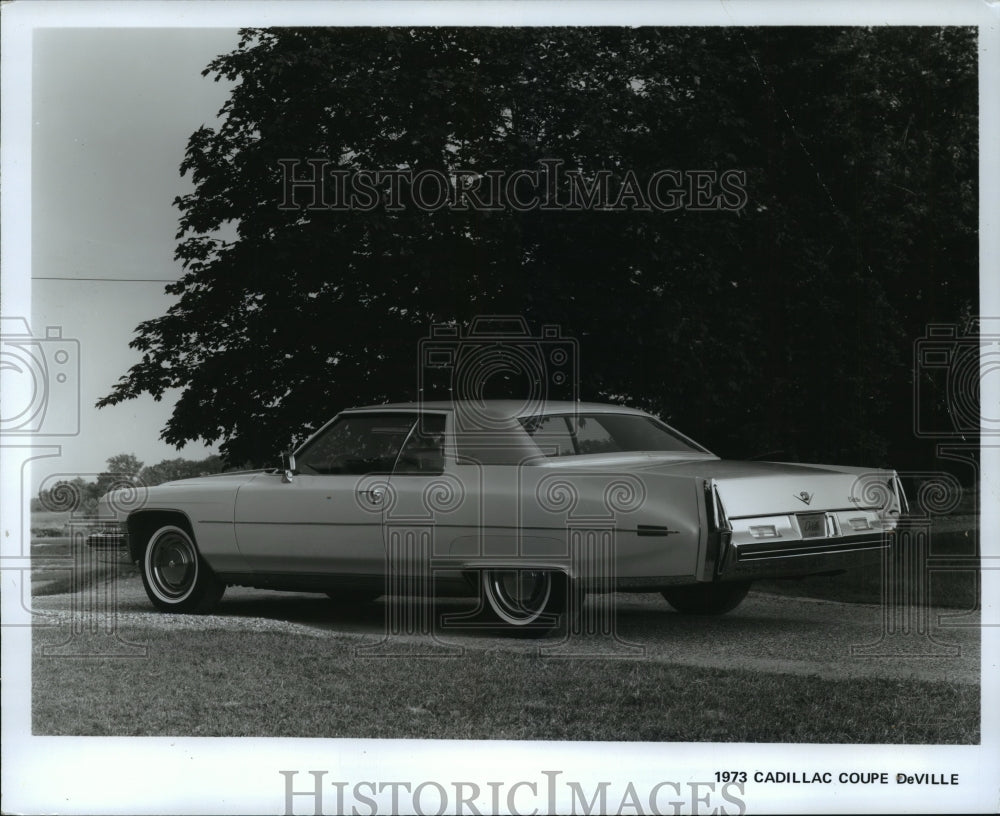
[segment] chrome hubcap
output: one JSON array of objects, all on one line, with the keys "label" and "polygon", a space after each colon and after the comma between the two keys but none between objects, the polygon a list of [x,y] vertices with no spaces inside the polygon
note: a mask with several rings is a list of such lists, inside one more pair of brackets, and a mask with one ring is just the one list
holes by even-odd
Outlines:
[{"label": "chrome hubcap", "polygon": [[160,535],[150,543],[150,549],[147,556],[148,574],[151,584],[157,595],[166,600],[179,600],[189,593],[195,582],[197,575],[197,555],[189,538],[179,531],[169,531]]},{"label": "chrome hubcap", "polygon": [[488,599],[495,613],[507,622],[516,625],[523,625],[537,620],[547,607],[552,591],[552,582],[550,573],[544,571],[524,570],[506,570],[487,572],[486,585]]}]

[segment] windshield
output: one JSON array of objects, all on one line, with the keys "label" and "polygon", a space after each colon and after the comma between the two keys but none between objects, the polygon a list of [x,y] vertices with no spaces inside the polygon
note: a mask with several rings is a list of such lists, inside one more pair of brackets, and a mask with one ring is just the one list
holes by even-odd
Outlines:
[{"label": "windshield", "polygon": [[553,415],[541,417],[525,417],[520,420],[522,426],[542,453],[549,458],[603,453],[653,451],[708,453],[705,449],[674,431],[660,421],[648,416],[629,414],[595,413],[593,414]]}]

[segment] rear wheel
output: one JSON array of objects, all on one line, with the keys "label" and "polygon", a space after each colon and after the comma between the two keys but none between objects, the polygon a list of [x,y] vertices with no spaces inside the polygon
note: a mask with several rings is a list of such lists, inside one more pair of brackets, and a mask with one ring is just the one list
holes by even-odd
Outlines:
[{"label": "rear wheel", "polygon": [[146,545],[142,561],[142,578],[147,595],[155,607],[161,611],[187,613],[207,612],[217,603],[226,588],[210,569],[198,552],[192,534],[177,525],[162,526],[152,533]]},{"label": "rear wheel", "polygon": [[735,609],[745,598],[750,588],[750,582],[729,582],[675,587],[661,592],[662,596],[676,611],[687,614],[708,615],[720,615]]},{"label": "rear wheel", "polygon": [[567,617],[568,577],[559,571],[520,569],[496,569],[483,571],[481,581],[482,590],[493,616],[508,627],[527,635],[542,635],[564,624]]}]

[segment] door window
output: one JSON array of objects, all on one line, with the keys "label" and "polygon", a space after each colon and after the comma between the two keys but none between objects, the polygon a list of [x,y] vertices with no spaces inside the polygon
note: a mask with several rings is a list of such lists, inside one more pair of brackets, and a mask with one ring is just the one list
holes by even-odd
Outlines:
[{"label": "door window", "polygon": [[402,448],[397,461],[394,474],[421,474],[430,475],[444,473],[444,448],[445,414],[424,414],[416,424]]},{"label": "door window", "polygon": [[344,416],[333,423],[307,445],[296,457],[297,468],[301,473],[326,475],[335,474],[363,475],[373,473],[390,473],[403,444],[415,423],[416,414],[365,414]]}]

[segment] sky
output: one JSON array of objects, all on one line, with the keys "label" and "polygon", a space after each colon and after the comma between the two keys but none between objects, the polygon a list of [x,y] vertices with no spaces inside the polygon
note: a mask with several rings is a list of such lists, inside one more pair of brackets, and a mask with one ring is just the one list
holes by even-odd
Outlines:
[{"label": "sky", "polygon": [[[179,172],[188,138],[202,124],[214,126],[230,86],[200,74],[212,58],[237,46],[236,29],[46,29],[35,32],[32,113],[32,335],[43,339],[48,327],[60,327],[66,353],[74,353],[79,342],[79,435],[41,440],[61,445],[61,455],[37,461],[32,472],[35,487],[56,472],[87,475],[101,471],[108,456],[128,451],[149,465],[176,456],[201,459],[215,450],[192,442],[179,451],[158,439],[179,391],[156,403],[148,396],[99,410],[93,406],[140,356],[127,346],[140,322],[163,314],[176,298],[164,293],[165,282],[180,277],[181,265],[173,259],[179,212],[171,204],[174,197],[192,190],[190,179]],[[50,358],[59,343],[48,339],[43,347]]]}]

